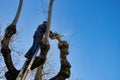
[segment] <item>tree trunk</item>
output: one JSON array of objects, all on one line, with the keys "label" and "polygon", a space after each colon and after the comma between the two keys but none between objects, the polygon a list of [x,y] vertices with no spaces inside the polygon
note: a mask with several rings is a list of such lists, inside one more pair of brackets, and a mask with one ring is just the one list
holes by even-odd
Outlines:
[{"label": "tree trunk", "polygon": [[[2,48],[1,46],[1,51],[4,58],[5,63],[8,69],[9,70],[5,73],[5,77],[9,80],[10,80],[10,77],[12,78],[11,79],[11,80],[15,80],[14,79],[18,73],[17,69],[14,67],[11,57],[11,51],[9,47],[9,45],[11,38],[16,32],[16,25],[19,18],[22,7],[23,0],[20,0],[17,12],[15,17],[12,23],[6,28],[4,37],[2,41],[1,42]],[[10,75],[12,75],[12,77],[10,76]]]},{"label": "tree trunk", "polygon": [[[52,13],[52,9],[53,1],[55,0],[50,0],[49,6],[48,17],[48,23],[47,27],[48,25],[45,35],[45,39],[44,40],[48,42],[47,44],[49,44],[48,39],[49,39],[50,28],[51,26]],[[38,68],[35,76],[35,80],[42,80],[42,76],[43,66],[45,64],[43,64],[39,67]],[[46,54],[45,58],[47,56]],[[46,60],[45,59],[45,61],[46,61]]]},{"label": "tree trunk", "polygon": [[34,80],[42,80],[42,76],[43,72],[42,74],[43,70],[43,65],[40,65],[36,72],[36,75]]}]

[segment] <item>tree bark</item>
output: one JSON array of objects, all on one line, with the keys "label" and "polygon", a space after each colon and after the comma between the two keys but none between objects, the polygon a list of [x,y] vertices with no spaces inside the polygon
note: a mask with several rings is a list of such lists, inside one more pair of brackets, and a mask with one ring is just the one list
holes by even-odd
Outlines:
[{"label": "tree bark", "polygon": [[[48,26],[46,31],[44,40],[48,42],[47,45],[48,44],[50,43],[48,41],[49,37],[50,29],[51,25],[52,15],[52,9],[53,1],[55,0],[50,0],[49,6],[48,17],[48,22],[47,26]],[[35,80],[41,80],[42,78],[41,74],[42,76],[43,66],[45,64],[43,64],[39,67],[38,68],[35,76]],[[46,54],[45,57],[47,56]],[[41,56],[41,55],[40,54],[40,56]],[[46,62],[46,59],[45,60]]]},{"label": "tree bark", "polygon": [[48,12],[48,24],[47,27],[48,25],[45,35],[45,37],[48,41],[49,37],[50,29],[51,25],[52,15],[52,11],[53,1],[55,0],[50,0]]},{"label": "tree bark", "polygon": [[61,64],[61,68],[58,74],[54,77],[49,80],[65,80],[65,79],[70,77],[70,72],[71,74],[70,70],[71,66],[67,59],[68,51],[69,46],[66,41],[60,41],[60,39],[58,43],[58,47],[60,50],[60,58]]},{"label": "tree bark", "polygon": [[[9,44],[12,36],[16,33],[16,25],[19,18],[22,6],[23,0],[20,0],[20,1],[19,5],[18,10],[14,19],[12,23],[6,28],[4,37],[2,41],[1,42],[2,48],[1,46],[1,51],[4,58],[4,60],[8,70],[9,71],[5,73],[6,78],[9,78],[8,80],[10,80],[9,75],[10,76],[11,75],[17,75],[18,73],[17,69],[14,67],[11,56],[11,49],[9,48]],[[14,78],[17,76],[13,76]],[[13,79],[11,78],[11,80],[15,80]]]},{"label": "tree bark", "polygon": [[20,0],[18,9],[15,17],[12,23],[14,25],[16,25],[20,16],[21,10],[22,10],[23,0]]},{"label": "tree bark", "polygon": [[36,72],[35,79],[33,80],[42,80],[42,76],[44,75],[42,75],[43,69],[43,65],[40,65]]}]

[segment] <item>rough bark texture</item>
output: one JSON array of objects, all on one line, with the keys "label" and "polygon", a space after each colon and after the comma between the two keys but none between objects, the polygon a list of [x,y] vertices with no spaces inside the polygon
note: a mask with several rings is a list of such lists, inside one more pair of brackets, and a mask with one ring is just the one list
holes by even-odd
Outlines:
[{"label": "rough bark texture", "polygon": [[31,68],[31,70],[32,70],[40,66],[40,65],[44,65],[44,62],[45,64],[47,54],[50,48],[50,44],[49,46],[48,42],[44,41],[41,43],[41,48],[40,46],[41,51],[40,56],[36,58]]},{"label": "rough bark texture", "polygon": [[20,71],[16,71],[18,70],[14,67],[11,57],[11,51],[9,47],[9,45],[11,38],[16,32],[16,25],[19,18],[22,7],[23,0],[20,0],[20,1],[19,5],[18,10],[14,19],[12,23],[10,24],[12,25],[10,25],[6,28],[4,37],[2,41],[1,42],[2,47],[1,48],[1,52],[4,58],[5,63],[8,69],[9,70],[5,73],[5,77],[9,80],[14,80],[14,79],[18,73]]},{"label": "rough bark texture", "polygon": [[[11,51],[9,47],[9,45],[11,38],[16,32],[16,25],[12,25],[12,24],[6,28],[4,37],[2,41],[1,42],[2,47],[1,50],[2,54],[4,58],[5,63],[8,69],[9,70],[5,73],[5,77],[8,78],[9,76],[9,79],[7,80],[14,80],[12,79],[16,77],[11,75],[17,75],[18,73],[17,69],[14,67],[11,57]],[[11,76],[13,77],[10,77]]]},{"label": "rough bark texture", "polygon": [[60,58],[61,64],[61,68],[58,74],[54,77],[49,80],[65,80],[65,79],[70,77],[70,70],[71,66],[67,59],[68,51],[69,46],[66,41],[59,41],[58,46],[60,50]]},{"label": "rough bark texture", "polygon": [[[48,40],[44,40],[43,42],[42,40],[41,51],[41,52],[39,56],[39,60],[41,60],[39,61],[38,61],[35,62],[36,65],[36,63],[39,64],[38,67],[34,80],[42,80],[42,76],[43,66],[46,60],[47,54],[50,48],[50,46]],[[40,61],[41,61],[41,65],[40,62]],[[34,65],[34,64],[33,63],[33,65]]]},{"label": "rough bark texture", "polygon": [[5,63],[9,71],[13,73],[17,71],[12,62],[11,55],[11,51],[9,47],[9,45],[11,38],[13,35],[14,34],[16,33],[16,25],[10,25],[10,27],[9,25],[5,31],[5,34],[3,40],[1,42],[2,47],[1,50],[2,54],[4,58]]}]

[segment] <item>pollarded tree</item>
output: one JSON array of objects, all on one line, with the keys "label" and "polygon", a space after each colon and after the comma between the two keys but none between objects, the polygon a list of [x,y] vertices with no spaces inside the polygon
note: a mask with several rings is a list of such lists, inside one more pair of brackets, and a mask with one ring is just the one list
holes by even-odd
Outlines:
[{"label": "pollarded tree", "polygon": [[[19,64],[17,62],[20,60],[16,57],[20,57],[23,53],[25,51],[21,48],[22,49],[18,49],[14,43],[18,38],[18,34],[20,33],[18,33],[13,37],[12,37],[10,41],[10,45],[9,45],[12,53],[11,56],[12,56],[12,60],[14,60],[13,64],[16,66]],[[0,79],[4,79],[5,78],[4,74],[7,70],[5,63],[4,65],[4,61],[1,51],[0,54],[0,66],[1,64],[0,69]],[[0,25],[0,43],[2,41],[3,37],[4,36],[2,31],[2,27]],[[0,50],[1,48],[1,43],[0,45]]]},{"label": "pollarded tree", "polygon": [[[22,6],[23,0],[20,0],[20,1],[17,13],[12,23],[6,28],[4,36],[1,42],[1,51],[4,58],[4,60],[8,70],[5,75],[8,80],[16,80],[16,78],[19,73],[19,72],[15,67],[12,60],[11,55],[11,49],[9,48],[10,44],[11,39],[12,41],[12,37],[15,33],[16,35],[16,26],[18,19],[19,18]],[[67,42],[60,39],[59,35],[57,33],[53,34],[55,40],[56,38],[58,41],[58,47],[60,50],[60,60],[61,66],[60,70],[58,74],[49,80],[65,80],[65,79],[70,77],[70,68],[71,66],[67,59],[68,51],[69,46]],[[46,38],[43,41],[40,48],[41,50],[40,59],[38,59],[36,58],[34,62],[33,63],[33,64],[30,69],[32,70],[39,66],[44,65],[46,60],[48,51],[49,51],[50,47],[48,40],[47,40],[48,38],[50,26],[50,19],[51,15],[49,15],[48,20],[49,25],[47,26],[49,26],[46,32],[46,36],[45,34]],[[50,2],[53,2],[53,0],[50,0]],[[40,78],[39,79],[35,79],[35,80],[39,80]]]}]

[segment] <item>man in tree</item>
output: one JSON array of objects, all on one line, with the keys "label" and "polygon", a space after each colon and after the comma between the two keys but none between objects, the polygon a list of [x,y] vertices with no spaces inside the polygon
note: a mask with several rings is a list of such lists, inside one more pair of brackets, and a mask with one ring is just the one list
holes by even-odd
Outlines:
[{"label": "man in tree", "polygon": [[[31,48],[29,50],[25,55],[26,58],[31,59],[33,56],[38,47],[40,47],[41,42],[46,31],[47,27],[47,21],[43,21],[43,23],[42,24],[38,26],[37,31],[36,29],[35,33],[33,37],[34,39],[33,44]],[[50,30],[50,36],[51,34],[52,36],[52,32]],[[51,36],[49,37],[52,38]]]}]

